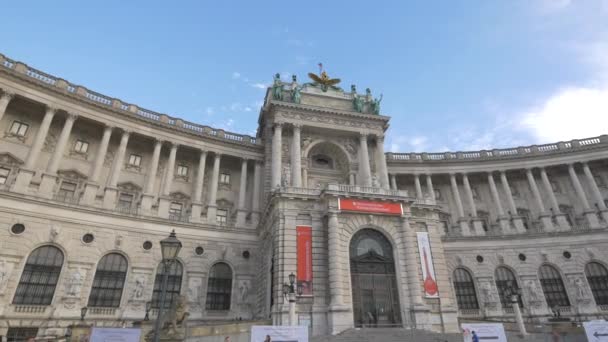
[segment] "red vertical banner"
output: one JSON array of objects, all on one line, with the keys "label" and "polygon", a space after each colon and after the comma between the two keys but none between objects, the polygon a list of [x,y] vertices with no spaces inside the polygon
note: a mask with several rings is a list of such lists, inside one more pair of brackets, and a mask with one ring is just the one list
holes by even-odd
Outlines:
[{"label": "red vertical banner", "polygon": [[297,283],[298,289],[301,289],[301,294],[304,296],[312,296],[312,227],[308,226],[296,226],[297,240]]}]

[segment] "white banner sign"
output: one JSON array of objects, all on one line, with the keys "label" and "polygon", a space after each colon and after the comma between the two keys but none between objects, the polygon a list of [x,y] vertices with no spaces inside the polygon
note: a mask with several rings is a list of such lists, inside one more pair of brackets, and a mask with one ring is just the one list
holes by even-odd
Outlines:
[{"label": "white banner sign", "polygon": [[588,341],[595,342],[608,341],[608,322],[604,320],[598,320],[596,321],[583,322],[583,326],[585,330]]},{"label": "white banner sign", "polygon": [[464,342],[492,341],[493,342],[507,342],[503,324],[499,323],[462,323],[461,326],[463,332]]},{"label": "white banner sign", "polygon": [[302,326],[252,326],[251,331],[251,342],[308,342],[308,327]]},{"label": "white banner sign", "polygon": [[439,298],[438,288],[435,274],[429,239],[429,236],[427,232],[417,232],[417,238],[420,258],[423,278],[423,285],[426,298]]},{"label": "white banner sign", "polygon": [[99,328],[93,327],[91,333],[90,342],[139,342],[140,339],[141,329],[131,328]]}]

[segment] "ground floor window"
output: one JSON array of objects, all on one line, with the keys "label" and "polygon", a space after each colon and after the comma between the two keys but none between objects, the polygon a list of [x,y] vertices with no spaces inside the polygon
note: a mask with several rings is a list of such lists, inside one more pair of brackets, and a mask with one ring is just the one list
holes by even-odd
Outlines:
[{"label": "ground floor window", "polygon": [[8,329],[7,336],[7,342],[24,342],[31,338],[35,338],[39,329],[35,327],[14,327]]}]

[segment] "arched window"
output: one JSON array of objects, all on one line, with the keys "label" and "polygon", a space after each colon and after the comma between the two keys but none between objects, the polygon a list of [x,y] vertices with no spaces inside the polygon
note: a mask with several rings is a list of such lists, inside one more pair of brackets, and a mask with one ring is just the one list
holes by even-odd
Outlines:
[{"label": "arched window", "polygon": [[[181,291],[183,268],[180,262],[176,261],[170,263],[169,269],[166,295],[164,303],[164,307],[166,308],[170,307],[172,303],[177,301]],[[160,308],[160,301],[161,287],[163,280],[164,271],[165,267],[161,261],[158,267],[153,290],[152,303],[152,308]]]},{"label": "arched window", "polygon": [[88,303],[88,307],[119,307],[120,303],[127,271],[127,261],[125,257],[117,253],[112,253],[104,256],[99,262],[95,275]]},{"label": "arched window", "polygon": [[570,306],[570,304],[564,284],[558,270],[552,266],[548,265],[542,265],[539,270],[541,285],[549,308],[564,306],[565,307]]},{"label": "arched window", "polygon": [[595,262],[589,262],[585,267],[585,272],[587,279],[592,291],[595,301],[597,305],[608,305],[608,270],[602,264]]},{"label": "arched window", "polygon": [[64,257],[62,252],[58,248],[51,246],[43,246],[34,250],[28,258],[21,277],[13,302],[13,304],[40,305],[50,305],[52,301],[56,286],[60,275]]},{"label": "arched window", "polygon": [[[508,295],[515,294],[519,287],[515,276],[511,270],[503,266],[501,266],[496,269],[495,274],[495,280],[502,307],[505,308],[510,308],[512,304]],[[524,307],[520,296],[518,296],[519,302],[519,307]]]},{"label": "arched window", "polygon": [[454,288],[458,306],[458,308],[462,310],[473,309],[479,309],[479,307],[474,284],[472,277],[468,271],[462,268],[458,268],[454,270],[453,276],[453,280]]},{"label": "arched window", "polygon": [[206,310],[229,310],[230,308],[232,284],[232,271],[229,265],[225,263],[216,263],[211,269],[209,275],[206,302]]}]

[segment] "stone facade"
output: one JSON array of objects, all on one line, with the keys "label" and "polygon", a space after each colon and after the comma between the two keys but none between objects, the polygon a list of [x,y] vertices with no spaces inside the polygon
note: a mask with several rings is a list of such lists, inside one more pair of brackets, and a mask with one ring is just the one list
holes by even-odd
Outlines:
[{"label": "stone facade", "polygon": [[[178,259],[183,270],[177,291],[188,299],[190,326],[238,320],[271,319],[275,325],[288,323],[288,305],[281,287],[297,269],[296,226],[312,226],[312,296],[299,296],[297,306],[301,322],[309,323],[314,335],[336,333],[363,323],[355,319],[360,303],[352,294],[363,285],[353,279],[352,238],[362,231],[375,231],[388,241],[393,255],[384,256],[396,286],[390,305],[393,324],[439,331],[456,331],[459,318],[513,319],[512,308],[502,305],[495,270],[501,266],[511,270],[522,295],[525,316],[534,321],[545,321],[551,314],[539,269],[546,264],[557,269],[567,295],[567,305],[561,305],[562,316],[593,318],[603,316],[608,304],[595,296],[587,274],[588,263],[607,264],[608,136],[552,144],[486,151],[431,153],[384,153],[384,136],[390,117],[371,113],[372,96],[334,89],[324,90],[310,84],[280,83],[269,89],[260,112],[258,134],[252,137],[194,124],[90,91],[0,55],[0,335],[5,336],[9,328],[38,327],[38,335],[62,335],[67,327],[79,320],[81,307],[89,306],[87,317],[100,326],[122,326],[144,318],[146,302],[151,300],[161,255],[158,242],[174,230],[184,246]],[[25,303],[16,297],[32,252],[47,245],[57,248],[63,256],[49,303]],[[117,305],[90,305],[100,260],[111,253],[123,256],[127,265]],[[428,232],[440,299],[425,297],[416,232]],[[402,205],[402,215],[341,211],[340,198]],[[220,264],[230,267],[229,304],[218,309],[208,295],[216,289],[214,267]],[[472,277],[470,297],[477,302],[465,307],[455,280],[455,270],[467,270]],[[370,315],[377,325],[385,307]],[[365,100],[360,112],[352,104],[356,98]]]}]

